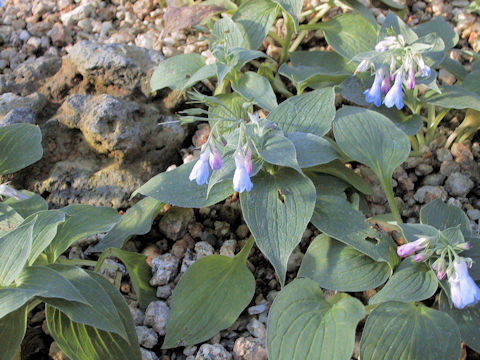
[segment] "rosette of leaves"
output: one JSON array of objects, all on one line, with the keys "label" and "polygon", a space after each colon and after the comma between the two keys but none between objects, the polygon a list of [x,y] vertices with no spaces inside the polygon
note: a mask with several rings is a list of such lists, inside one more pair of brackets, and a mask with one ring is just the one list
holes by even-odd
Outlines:
[{"label": "rosette of leaves", "polygon": [[[69,358],[76,360],[114,359],[141,359],[137,337],[128,306],[117,288],[97,273],[74,266],[75,262],[60,258],[61,254],[76,242],[96,234],[115,230],[117,236],[127,237],[142,231],[138,226],[132,228],[114,209],[80,205],[73,205],[57,210],[48,210],[46,201],[38,195],[27,191],[21,191],[26,199],[17,200],[10,198],[0,203],[0,324],[2,359],[20,359],[20,347],[27,328],[27,314],[41,303],[45,303],[46,319],[50,334]],[[0,128],[0,170],[2,174],[11,173],[29,165],[42,157],[41,134],[37,126],[26,124],[19,124]],[[102,259],[107,256],[115,256],[123,262],[128,270],[140,304],[146,306],[155,299],[154,290],[147,284],[151,274],[144,256],[116,249],[111,249],[104,252]],[[159,204],[155,202],[157,215]]]}]

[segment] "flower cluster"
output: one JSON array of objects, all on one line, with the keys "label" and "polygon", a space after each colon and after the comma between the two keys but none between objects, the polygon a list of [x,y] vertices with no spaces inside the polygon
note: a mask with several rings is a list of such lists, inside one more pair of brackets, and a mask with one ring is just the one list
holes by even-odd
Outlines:
[{"label": "flower cluster", "polygon": [[439,280],[443,280],[447,275],[450,288],[450,297],[455,307],[461,309],[474,304],[480,300],[480,289],[476,284],[468,272],[468,268],[472,266],[473,261],[469,258],[465,258],[458,255],[459,252],[470,249],[470,244],[467,242],[459,243],[453,246],[445,242],[434,242],[434,237],[422,237],[415,241],[407,243],[397,248],[397,254],[402,257],[406,257],[414,254],[414,261],[418,262],[432,260],[433,262],[431,266],[436,273]]},{"label": "flower cluster", "polygon": [[[427,77],[431,75],[431,68],[425,64],[424,60],[421,54],[412,47],[408,46],[402,34],[395,36],[388,36],[376,44],[375,51],[358,55],[362,60],[356,69],[355,74],[372,69],[375,75],[374,81],[372,87],[364,92],[366,101],[380,107],[382,103],[389,108],[396,106],[399,110],[403,108],[404,104],[403,99],[403,85],[410,90],[414,89],[416,85],[416,75],[423,77]],[[383,101],[381,95],[385,95]]]}]

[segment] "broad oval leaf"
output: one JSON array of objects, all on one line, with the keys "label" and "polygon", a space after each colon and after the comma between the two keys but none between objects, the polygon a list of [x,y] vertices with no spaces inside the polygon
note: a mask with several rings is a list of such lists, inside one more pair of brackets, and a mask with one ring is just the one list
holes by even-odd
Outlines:
[{"label": "broad oval leaf", "polygon": [[429,91],[421,98],[422,102],[431,104],[445,108],[456,109],[474,109],[480,112],[480,95],[460,86],[452,85],[439,86],[441,93],[438,93],[433,91]]},{"label": "broad oval leaf", "polygon": [[2,360],[14,360],[19,349],[26,332],[27,324],[27,306],[23,306],[15,311],[0,319],[0,347],[2,350]]},{"label": "broad oval leaf", "polygon": [[13,124],[0,128],[0,175],[10,174],[28,166],[40,160],[43,154],[43,150],[41,142],[42,138],[40,128],[34,125],[25,123],[18,124]]},{"label": "broad oval leaf", "polygon": [[141,200],[123,214],[120,220],[101,240],[98,244],[90,250],[94,252],[100,252],[110,247],[121,248],[129,238],[135,235],[144,235],[150,231],[153,221],[162,209],[164,204],[150,197],[148,197]]},{"label": "broad oval leaf", "polygon": [[313,214],[316,194],[314,185],[309,178],[290,168],[282,168],[273,174],[262,171],[252,179],[253,187],[250,192],[243,192],[240,196],[242,210],[245,220],[255,239],[257,245],[274,267],[282,285],[284,284],[287,268],[287,262],[291,253],[301,240],[302,235]]},{"label": "broad oval leaf", "polygon": [[352,292],[363,291],[377,287],[384,283],[391,274],[392,270],[388,264],[384,262],[377,262],[353,248],[322,234],[314,239],[310,245],[302,261],[299,271],[298,276],[310,278],[323,288],[340,291],[347,291]]},{"label": "broad oval leaf", "polygon": [[66,214],[66,220],[58,226],[56,235],[49,245],[45,250],[49,258],[52,262],[55,260],[74,243],[87,237],[103,232],[107,232],[120,220],[120,216],[115,209],[107,207],[97,207],[86,205],[75,204],[66,207],[60,210]]},{"label": "broad oval leaf", "polygon": [[111,307],[110,311],[115,311],[118,315],[118,325],[124,328],[126,333],[126,338],[120,336],[116,333],[102,330],[73,321],[63,313],[50,305],[46,305],[46,317],[47,323],[50,333],[64,353],[72,360],[103,360],[107,359],[126,360],[141,360],[141,355],[134,324],[129,311],[128,307],[120,293],[104,277],[92,272],[87,272],[90,278],[104,290],[104,294],[110,299]]},{"label": "broad oval leaf", "polygon": [[258,49],[270,30],[277,16],[279,9],[278,5],[269,0],[251,0],[243,2],[234,15],[233,19],[238,25],[243,34],[244,42],[244,47],[250,49],[254,50]]},{"label": "broad oval leaf", "polygon": [[420,220],[422,224],[430,225],[439,230],[444,230],[453,227],[460,226],[460,229],[465,237],[470,237],[472,234],[470,223],[468,218],[462,210],[455,206],[446,204],[440,199],[436,199],[421,208],[420,213]]},{"label": "broad oval leaf", "polygon": [[189,175],[195,163],[195,161],[183,165],[174,170],[157,175],[151,179],[133,193],[132,197],[139,193],[146,196],[152,197],[158,201],[176,206],[182,207],[203,208],[218,203],[233,194],[233,187],[231,181],[224,181],[214,186],[207,196],[208,186],[207,184],[200,186],[194,181],[189,181]]},{"label": "broad oval leaf", "polygon": [[167,59],[160,63],[153,73],[150,82],[152,91],[157,91],[167,87],[177,90],[182,90],[189,81],[191,77],[205,65],[205,60],[201,55],[194,53],[189,54],[181,54]]},{"label": "broad oval leaf", "polygon": [[336,17],[318,25],[322,29],[328,43],[336,52],[350,60],[360,53],[373,50],[377,42],[377,31],[376,26],[360,14],[349,13],[336,16]]},{"label": "broad oval leaf", "polygon": [[302,9],[304,1],[305,0],[273,0],[273,1],[281,6],[284,11],[288,13],[294,22],[296,30],[298,27],[298,22],[299,22],[298,18]]},{"label": "broad oval leaf", "polygon": [[287,134],[288,139],[293,143],[295,147],[298,165],[302,168],[310,167],[331,162],[332,161],[339,158],[339,154],[335,150],[331,143],[323,138],[310,133],[294,132]]},{"label": "broad oval leaf", "polygon": [[14,230],[8,233],[0,238],[0,287],[7,287],[17,278],[27,263],[32,246],[33,230],[35,223],[35,219],[21,224]]},{"label": "broad oval leaf", "polygon": [[207,256],[196,261],[185,273],[181,278],[173,293],[171,300],[171,310],[167,324],[165,340],[162,347],[167,348],[192,345],[207,340],[222,330],[230,326],[250,302],[254,294],[255,286],[255,279],[246,266],[246,261],[253,244],[252,237],[239,254],[233,258],[217,255]]},{"label": "broad oval leaf", "polygon": [[13,230],[22,223],[23,223],[24,219],[15,209],[11,207],[4,202],[0,202],[0,236],[6,235],[8,233]]},{"label": "broad oval leaf", "polygon": [[413,29],[419,37],[420,37],[435,33],[442,39],[447,50],[452,48],[458,43],[459,37],[456,31],[441,17],[436,17],[429,21],[422,23]]},{"label": "broad oval leaf", "polygon": [[430,298],[436,291],[438,287],[438,281],[434,272],[424,263],[417,263],[410,257],[402,261],[392,277],[378,293],[369,300],[369,304],[376,304],[391,301],[409,302],[414,301],[419,301]]},{"label": "broad oval leaf", "polygon": [[380,30],[379,39],[381,40],[388,36],[389,36],[389,32],[393,30],[394,33],[403,35],[407,43],[411,43],[418,39],[418,35],[409,27],[393,12],[389,11],[386,18],[383,22]]},{"label": "broad oval leaf", "polygon": [[270,112],[278,106],[275,94],[268,80],[264,77],[256,73],[250,71],[243,74],[239,79],[232,82],[232,89],[238,93],[244,98],[249,101],[251,101],[260,107]]},{"label": "broad oval leaf", "polygon": [[335,116],[335,96],[334,89],[330,87],[313,91],[308,93],[294,96],[281,103],[277,108],[267,116],[267,120],[274,122],[286,133],[293,132],[297,132],[312,133],[319,136],[323,136],[330,130],[332,122]]},{"label": "broad oval leaf", "polygon": [[13,198],[9,198],[4,201],[5,204],[7,204],[20,214],[24,218],[26,218],[34,213],[48,209],[48,205],[45,199],[44,199],[39,195],[35,193],[25,190],[20,191],[29,198],[28,199],[22,200],[17,200]]},{"label": "broad oval leaf", "polygon": [[263,137],[263,143],[259,147],[259,155],[267,162],[271,164],[293,168],[300,172],[301,170],[297,162],[296,150],[294,144],[286,137],[278,133],[269,133]]},{"label": "broad oval leaf", "polygon": [[450,305],[446,294],[442,291],[439,301],[439,309],[447,314],[452,318],[453,318],[459,328],[462,340],[471,348],[477,352],[480,352],[480,333],[478,330],[480,327],[480,302],[475,305],[466,307],[460,310]]},{"label": "broad oval leaf", "polygon": [[226,16],[221,19],[217,20],[214,25],[212,31],[211,48],[218,44],[223,45],[224,48],[227,49],[234,47],[242,47],[245,41],[242,35],[242,32],[238,24],[233,21],[230,17]]},{"label": "broad oval leaf", "polygon": [[267,328],[267,348],[270,360],[349,360],[354,349],[355,331],[357,324],[365,315],[364,307],[360,301],[346,294],[338,294],[326,301],[322,291],[315,282],[309,279],[296,279],[282,290],[275,299],[269,313]]},{"label": "broad oval leaf", "polygon": [[460,358],[460,333],[453,319],[445,313],[432,309],[420,304],[395,302],[387,302],[380,305],[372,311],[368,318],[362,335],[360,353],[362,360],[410,360],[414,359],[429,360],[451,360]]},{"label": "broad oval leaf", "polygon": [[118,258],[126,267],[136,295],[141,307],[145,308],[152,302],[157,300],[154,289],[150,286],[149,282],[152,276],[152,272],[146,261],[146,255],[121,250],[117,248],[111,248],[104,251],[97,262],[96,270],[100,268],[99,264],[103,263],[104,259],[111,256]]},{"label": "broad oval leaf", "polygon": [[337,111],[334,123],[334,134],[338,145],[350,158],[368,166],[374,171],[381,181],[390,180],[394,170],[406,160],[410,152],[410,143],[404,132],[399,129],[387,118],[377,112],[367,109],[349,106],[345,106]]}]

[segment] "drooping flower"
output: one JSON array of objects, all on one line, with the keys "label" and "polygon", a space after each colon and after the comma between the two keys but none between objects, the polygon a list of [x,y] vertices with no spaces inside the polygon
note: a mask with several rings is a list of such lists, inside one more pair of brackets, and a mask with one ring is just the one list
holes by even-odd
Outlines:
[{"label": "drooping flower", "polygon": [[211,151],[209,157],[209,163],[212,170],[219,170],[222,166],[222,159],[218,150],[215,146],[211,145]]},{"label": "drooping flower", "polygon": [[383,101],[384,104],[389,108],[396,106],[399,110],[403,108],[404,105],[403,100],[402,85],[404,78],[404,73],[401,69],[401,71],[397,73],[395,77],[395,81],[392,87],[386,95]]},{"label": "drooping flower", "polygon": [[8,181],[7,183],[1,184],[0,185],[0,196],[3,196],[13,198],[19,201],[28,199],[28,196],[27,196],[19,191],[8,185]]},{"label": "drooping flower", "polygon": [[418,65],[419,71],[419,75],[422,77],[427,77],[431,75],[431,68],[425,64],[423,57],[421,55],[417,55],[413,57],[415,58],[414,59]]},{"label": "drooping flower", "polygon": [[374,81],[371,88],[364,91],[365,98],[366,102],[371,103],[373,103],[375,106],[380,107],[381,103],[381,86],[385,73],[384,69],[383,68],[376,71]]},{"label": "drooping flower", "polygon": [[196,180],[197,184],[200,185],[207,183],[209,174],[209,163],[210,151],[207,147],[200,155],[199,159],[194,166],[189,176],[190,181]]},{"label": "drooping flower", "polygon": [[370,60],[366,59],[360,62],[355,71],[354,74],[357,74],[361,72],[365,72],[372,64],[372,63]]},{"label": "drooping flower", "polygon": [[469,274],[467,262],[463,257],[453,262],[454,270],[453,274],[449,276],[450,292],[452,301],[455,307],[461,309],[467,306],[477,303],[480,299],[480,288],[476,284]]},{"label": "drooping flower", "polygon": [[398,42],[396,37],[394,36],[389,36],[385,38],[377,43],[375,47],[375,51],[378,52],[384,52],[390,49],[392,46],[397,44]]},{"label": "drooping flower", "polygon": [[235,163],[236,167],[233,179],[233,184],[234,190],[240,193],[246,190],[249,191],[252,189],[253,185],[250,179],[249,175],[245,166],[245,158],[242,154],[238,153],[235,156]]},{"label": "drooping flower", "polygon": [[397,250],[397,254],[401,257],[406,257],[411,255],[417,251],[422,250],[427,247],[429,243],[429,239],[424,237],[422,237],[417,240],[412,242],[407,243],[398,247]]},{"label": "drooping flower", "polygon": [[253,166],[251,158],[252,152],[250,147],[248,147],[245,158],[244,163],[246,170],[249,175],[251,174],[253,170]]},{"label": "drooping flower", "polygon": [[416,84],[415,75],[415,70],[413,66],[411,66],[408,71],[407,79],[406,83],[406,87],[410,90],[414,89]]},{"label": "drooping flower", "polygon": [[384,77],[381,84],[381,90],[383,94],[387,94],[391,87],[390,76],[388,73],[384,76]]}]

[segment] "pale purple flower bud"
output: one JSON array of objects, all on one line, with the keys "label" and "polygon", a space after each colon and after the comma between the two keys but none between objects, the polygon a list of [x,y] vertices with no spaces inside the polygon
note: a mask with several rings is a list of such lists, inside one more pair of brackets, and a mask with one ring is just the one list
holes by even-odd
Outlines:
[{"label": "pale purple flower bud", "polygon": [[366,102],[371,103],[373,103],[375,106],[380,107],[381,103],[381,85],[384,75],[384,69],[380,69],[376,71],[374,81],[371,88],[369,89],[364,91],[365,98]]},{"label": "pale purple flower bud", "polygon": [[390,49],[391,46],[396,44],[398,42],[397,41],[396,37],[392,36],[388,36],[376,44],[375,49],[376,52],[384,52]]},{"label": "pale purple flower bud", "polygon": [[419,253],[414,256],[414,261],[416,262],[420,262],[424,259],[424,255],[423,253]]},{"label": "pale purple flower bud", "polygon": [[235,157],[235,161],[236,167],[233,179],[233,184],[234,190],[240,193],[246,190],[249,191],[252,189],[253,185],[251,181],[248,173],[245,167],[245,160],[244,156],[238,153]]},{"label": "pale purple flower bud", "polygon": [[464,258],[454,261],[454,273],[449,277],[450,291],[452,301],[455,307],[461,309],[467,306],[474,304],[480,300],[480,288],[476,284],[469,274],[467,263]]},{"label": "pale purple flower bud", "polygon": [[407,88],[410,90],[414,89],[416,84],[415,77],[415,71],[413,65],[409,68],[406,84]]},{"label": "pale purple flower bud", "polygon": [[28,199],[28,196],[27,196],[19,191],[8,185],[8,183],[3,183],[5,184],[0,184],[0,195],[3,196],[13,198],[19,201]]},{"label": "pale purple flower bud", "polygon": [[437,276],[438,280],[442,280],[444,279],[446,274],[445,271],[441,270],[440,269],[437,273]]},{"label": "pale purple flower bud", "polygon": [[361,72],[365,72],[371,65],[373,63],[369,60],[365,59],[360,62],[355,71],[354,74],[357,74]]},{"label": "pale purple flower bud", "polygon": [[381,90],[383,94],[387,94],[391,87],[390,76],[388,73],[387,73],[383,79],[381,85]]},{"label": "pale purple flower bud", "polygon": [[411,255],[417,251],[425,248],[428,246],[429,240],[428,238],[422,237],[415,241],[407,243],[398,247],[397,250],[397,254],[401,257],[406,257]]},{"label": "pale purple flower bud", "polygon": [[422,56],[420,55],[416,55],[414,58],[418,65],[419,69],[419,75],[422,77],[427,77],[431,75],[431,68],[425,64],[425,63]]},{"label": "pale purple flower bud", "polygon": [[200,185],[207,183],[209,174],[209,161],[210,151],[207,147],[200,155],[199,159],[194,166],[189,176],[190,181],[196,180],[197,184]]},{"label": "pale purple flower bud", "polygon": [[395,77],[395,81],[392,87],[386,95],[383,101],[384,104],[389,108],[396,106],[399,110],[403,108],[404,105],[403,100],[402,84],[404,79],[404,74],[401,70]]},{"label": "pale purple flower bud", "polygon": [[221,157],[217,148],[213,146],[211,146],[211,151],[209,157],[209,163],[212,170],[219,170],[222,166],[222,161]]},{"label": "pale purple flower bud", "polygon": [[253,170],[253,166],[251,158],[252,152],[250,148],[248,148],[246,152],[246,154],[245,158],[244,163],[246,170],[249,175],[251,174]]}]

